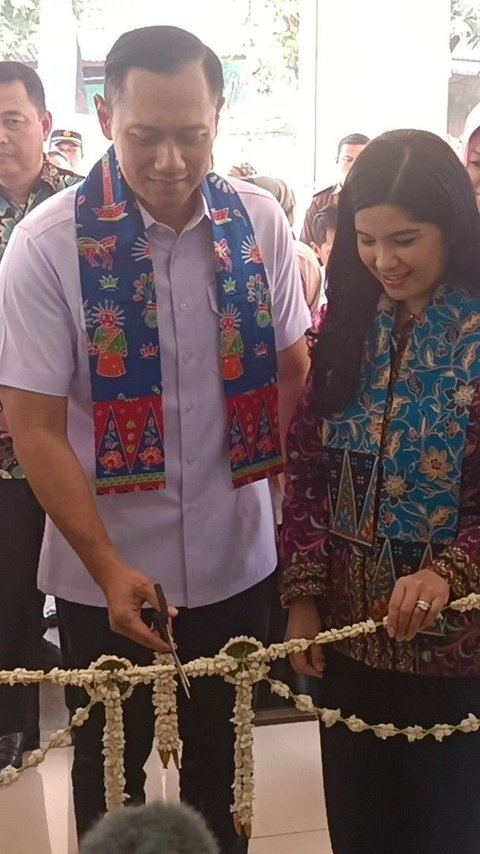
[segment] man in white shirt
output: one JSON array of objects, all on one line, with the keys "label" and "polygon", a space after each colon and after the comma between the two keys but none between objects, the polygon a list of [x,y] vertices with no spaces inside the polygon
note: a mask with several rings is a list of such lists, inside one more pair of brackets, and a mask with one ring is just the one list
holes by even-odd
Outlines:
[{"label": "man in white shirt", "polygon": [[[123,34],[106,57],[106,99],[98,99],[97,109],[103,132],[115,145],[76,192],[67,191],[21,222],[5,255],[0,284],[0,390],[19,459],[49,518],[40,562],[39,587],[54,594],[76,666],[85,666],[102,653],[122,655],[143,665],[151,662],[151,649],[166,652],[166,646],[141,618],[142,606],[157,606],[153,583],[162,583],[168,600],[179,609],[173,628],[181,660],[214,654],[234,634],[265,636],[276,558],[273,515],[266,476],[278,469],[274,376],[265,372],[266,359],[277,358],[279,429],[283,439],[308,370],[304,331],[310,326],[288,225],[276,201],[256,187],[207,175],[221,106],[223,79],[219,58],[190,33],[161,25]],[[232,688],[219,678],[194,679],[191,701],[179,696],[180,729],[184,744],[181,777],[181,797],[202,812],[221,843],[223,854],[246,851],[246,841],[236,838],[229,812],[233,774]],[[81,835],[104,808],[101,744],[102,715],[98,708],[77,734],[72,775],[77,826]],[[152,744],[153,722],[149,689],[140,685],[125,705],[127,791],[134,802],[143,801],[144,765]],[[216,232],[223,228],[254,230],[241,244],[241,265],[232,244]],[[124,416],[138,400],[149,412],[141,438],[135,432],[142,417]],[[148,370],[162,377],[146,399],[139,390]],[[242,420],[244,408],[257,396],[262,402],[257,416]],[[261,270],[243,283],[242,263]],[[127,266],[138,277],[128,298]],[[231,207],[212,204],[223,192]],[[141,223],[144,236],[127,236]],[[102,190],[103,207],[91,201]],[[142,311],[133,321],[134,302]],[[238,383],[239,396],[229,396]]]}]

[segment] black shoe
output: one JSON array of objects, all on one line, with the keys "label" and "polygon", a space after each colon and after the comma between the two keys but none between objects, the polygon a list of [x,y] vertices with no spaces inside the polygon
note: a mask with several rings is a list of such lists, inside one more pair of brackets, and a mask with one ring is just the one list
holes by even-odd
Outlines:
[{"label": "black shoe", "polygon": [[20,768],[22,764],[22,755],[24,751],[38,749],[39,745],[39,738],[23,732],[18,732],[0,736],[0,770],[3,770],[6,766],[10,765],[16,768]]},{"label": "black shoe", "polygon": [[57,666],[60,670],[63,666],[63,662],[61,652],[58,646],[42,637],[36,652],[30,657],[29,664],[30,668],[36,670],[42,670],[48,672]]}]

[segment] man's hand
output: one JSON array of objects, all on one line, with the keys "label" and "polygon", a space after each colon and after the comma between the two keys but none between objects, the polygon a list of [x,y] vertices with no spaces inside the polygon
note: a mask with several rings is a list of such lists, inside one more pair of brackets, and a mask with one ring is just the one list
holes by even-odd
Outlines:
[{"label": "man's hand", "polygon": [[[285,640],[306,638],[313,639],[321,630],[321,620],[313,597],[305,596],[294,600],[289,607],[289,616]],[[292,653],[289,657],[291,665],[296,672],[319,678],[323,677],[324,663],[323,651],[319,645],[311,645],[306,652]]]},{"label": "man's hand", "polygon": [[[111,630],[125,636],[138,643],[162,654],[169,652],[168,644],[162,640],[156,632],[147,627],[141,617],[142,606],[147,602],[153,609],[158,610],[158,602],[152,581],[144,574],[127,566],[121,567],[109,576],[108,580],[101,585],[107,601]],[[169,606],[170,617],[175,617],[178,612],[174,607]]]},{"label": "man's hand", "polygon": [[[411,575],[400,578],[395,585],[389,604],[387,620],[387,630],[389,637],[398,641],[411,641],[417,632],[421,631],[434,622],[449,600],[450,590],[447,582],[432,570],[424,569]],[[415,603],[423,602],[429,605],[428,609],[424,610]]]}]

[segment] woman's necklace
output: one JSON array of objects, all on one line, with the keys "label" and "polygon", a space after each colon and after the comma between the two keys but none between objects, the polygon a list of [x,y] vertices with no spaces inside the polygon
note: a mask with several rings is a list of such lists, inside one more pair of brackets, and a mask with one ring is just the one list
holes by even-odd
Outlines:
[{"label": "woman's necklace", "polygon": [[418,319],[424,312],[423,306],[419,311],[415,312],[410,311],[401,303],[397,308],[396,320],[395,325],[397,329],[400,333],[403,332],[404,328],[413,326]]}]

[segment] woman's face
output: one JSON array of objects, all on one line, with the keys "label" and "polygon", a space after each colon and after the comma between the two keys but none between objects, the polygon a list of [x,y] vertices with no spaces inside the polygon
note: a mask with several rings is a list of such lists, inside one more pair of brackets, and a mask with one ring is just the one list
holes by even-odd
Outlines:
[{"label": "woman's face", "polygon": [[443,279],[448,261],[444,237],[440,228],[432,223],[419,222],[410,218],[402,208],[389,205],[382,205],[360,210],[355,216],[355,224],[358,252],[362,262],[381,284],[387,294],[394,300],[405,302],[407,309],[414,313],[421,311],[433,292]]}]

